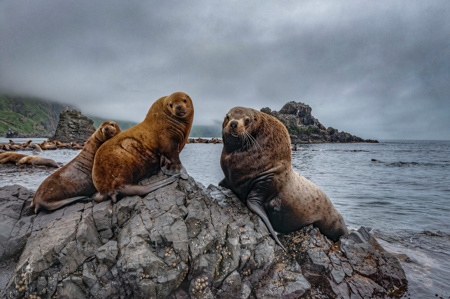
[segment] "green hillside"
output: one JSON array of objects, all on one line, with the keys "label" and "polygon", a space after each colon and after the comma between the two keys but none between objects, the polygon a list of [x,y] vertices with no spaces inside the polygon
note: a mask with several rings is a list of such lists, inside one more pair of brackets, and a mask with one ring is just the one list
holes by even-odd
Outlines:
[{"label": "green hillside", "polygon": [[63,105],[33,98],[16,97],[4,95],[0,95],[0,136],[5,136],[9,128],[20,133],[22,135],[50,135],[54,133],[59,120],[59,114],[65,107]]}]

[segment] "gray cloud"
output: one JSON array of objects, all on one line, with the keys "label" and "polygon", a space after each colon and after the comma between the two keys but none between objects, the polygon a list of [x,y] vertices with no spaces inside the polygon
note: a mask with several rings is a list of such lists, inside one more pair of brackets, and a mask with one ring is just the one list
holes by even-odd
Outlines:
[{"label": "gray cloud", "polygon": [[259,109],[267,106],[278,111],[286,101],[299,101],[311,105],[315,116],[326,126],[331,126],[365,138],[432,139],[450,139],[450,71],[450,7],[447,1],[287,1],[272,3],[256,1],[151,1],[107,1],[4,1],[0,2],[0,91],[37,96],[75,105],[87,114],[126,120],[141,121],[152,103],[158,98],[176,91],[184,91],[192,97],[196,109],[195,124],[210,124],[221,119],[231,107],[239,105]]}]

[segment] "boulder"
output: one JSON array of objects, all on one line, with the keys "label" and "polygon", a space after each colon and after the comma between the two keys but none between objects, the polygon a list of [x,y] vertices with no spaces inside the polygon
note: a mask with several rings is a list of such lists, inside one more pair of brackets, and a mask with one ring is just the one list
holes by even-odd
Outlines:
[{"label": "boulder", "polygon": [[[336,243],[331,242],[312,226],[279,238],[288,251],[280,248],[273,240],[260,218],[248,210],[229,189],[210,185],[207,189],[190,177],[188,180],[179,180],[144,197],[124,197],[114,205],[109,201],[101,203],[77,203],[53,212],[42,212],[36,216],[28,208],[33,192],[18,185],[3,187],[0,191],[0,292],[0,298],[42,297],[51,298],[251,298],[384,298],[394,291],[398,294],[403,293],[408,282],[397,258],[385,251],[364,227]],[[147,183],[165,178],[161,173],[142,183]]]},{"label": "boulder", "polygon": [[6,134],[6,138],[15,138],[19,137],[19,133],[18,132],[13,130],[14,129],[9,128],[7,133]]},{"label": "boulder", "polygon": [[94,121],[85,116],[81,114],[81,112],[74,109],[66,109],[60,113],[59,122],[55,133],[53,137],[49,138],[50,141],[57,140],[63,143],[72,142],[72,141],[81,142],[86,142],[96,130],[93,124]]}]

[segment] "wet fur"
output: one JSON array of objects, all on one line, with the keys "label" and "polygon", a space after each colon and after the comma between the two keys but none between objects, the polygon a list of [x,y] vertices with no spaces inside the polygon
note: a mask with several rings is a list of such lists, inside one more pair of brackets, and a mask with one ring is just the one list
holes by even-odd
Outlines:
[{"label": "wet fur", "polygon": [[[96,201],[102,201],[110,197],[116,202],[118,195],[143,195],[149,192],[148,186],[137,185],[138,181],[146,175],[162,168],[166,174],[176,174],[184,169],[179,158],[179,154],[187,141],[194,117],[194,109],[190,97],[184,93],[178,92],[169,96],[163,97],[153,103],[144,121],[126,130],[114,138],[104,143],[100,148],[94,162],[93,173],[93,182],[99,193],[95,198]],[[186,112],[185,117],[178,117],[174,115],[175,103],[183,106]]]},{"label": "wet fur", "polygon": [[35,208],[36,213],[41,209],[54,210],[74,201],[88,196],[92,196],[96,191],[92,179],[92,170],[94,159],[98,149],[104,142],[120,133],[120,127],[114,122],[108,121],[103,123],[89,139],[81,152],[70,162],[47,177],[39,187],[34,196],[31,206]]},{"label": "wet fur", "polygon": [[[344,220],[325,193],[314,184],[293,170],[291,164],[291,157],[290,138],[287,130],[284,125],[275,118],[267,114],[250,108],[237,107],[230,110],[223,124],[223,134],[224,146],[221,157],[221,166],[225,176],[220,185],[229,188],[252,210],[259,205],[266,214],[271,226],[278,232],[287,233],[298,230],[305,226],[312,224],[320,229],[323,234],[334,241],[347,232]],[[237,128],[233,130],[230,125],[233,120],[239,122]],[[251,121],[246,127],[243,120],[248,117]],[[275,240],[280,244],[276,234],[272,233]],[[232,136],[230,132],[238,134],[238,138]],[[249,206],[249,201],[253,202],[253,206]],[[251,137],[245,138],[249,133]]]}]

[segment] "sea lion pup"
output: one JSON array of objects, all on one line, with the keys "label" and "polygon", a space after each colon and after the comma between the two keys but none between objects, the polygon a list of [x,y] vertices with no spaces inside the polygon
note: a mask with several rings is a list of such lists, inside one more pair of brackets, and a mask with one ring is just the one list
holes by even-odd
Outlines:
[{"label": "sea lion pup", "polygon": [[41,165],[46,166],[59,168],[59,167],[55,161],[51,159],[46,158],[37,156],[26,156],[19,160],[16,165],[20,166],[21,165],[25,164],[32,165]]},{"label": "sea lion pup", "polygon": [[19,162],[22,158],[27,157],[27,155],[21,154],[14,152],[8,152],[6,153],[0,154],[0,164],[13,163],[15,164]]},{"label": "sea lion pup", "polygon": [[121,132],[119,127],[114,121],[105,121],[99,127],[89,139],[84,148],[73,160],[56,171],[44,180],[37,190],[30,206],[35,208],[35,214],[41,209],[54,210],[73,202],[93,195],[96,191],[92,181],[92,169],[94,158],[99,147],[107,140],[115,136]]},{"label": "sea lion pup", "polygon": [[225,178],[218,185],[231,189],[244,204],[252,211],[261,217],[276,242],[283,247],[277,237],[275,231],[286,233],[292,232],[310,224],[318,227],[322,234],[335,241],[347,232],[344,220],[325,193],[314,184],[294,171],[291,164],[291,157],[290,138],[286,127],[275,118],[265,113],[249,108],[237,107],[230,110],[224,119],[222,132],[224,144],[220,162]]},{"label": "sea lion pup", "polygon": [[[105,200],[109,197],[116,203],[117,196],[145,195],[150,192],[173,182],[180,176],[187,180],[187,174],[179,158],[179,154],[182,150],[188,138],[194,117],[194,109],[191,99],[186,93],[177,92],[159,99],[150,108],[144,121],[126,130],[114,138],[107,141],[100,148],[94,160],[93,175],[94,184],[99,192],[94,198],[98,202]],[[146,175],[160,169],[166,174],[174,176],[165,180],[148,185],[137,185],[138,181]]]},{"label": "sea lion pup", "polygon": [[33,148],[33,152],[42,152],[42,151],[41,147],[37,144],[32,144],[31,147]]}]

